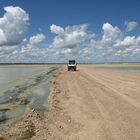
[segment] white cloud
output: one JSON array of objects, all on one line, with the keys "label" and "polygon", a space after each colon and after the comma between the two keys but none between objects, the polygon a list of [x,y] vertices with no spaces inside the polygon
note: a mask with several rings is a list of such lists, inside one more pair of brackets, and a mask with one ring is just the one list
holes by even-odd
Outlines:
[{"label": "white cloud", "polygon": [[114,27],[109,23],[104,23],[102,29],[103,29],[103,33],[102,40],[106,45],[106,42],[108,46],[109,43],[113,43],[117,41],[118,39],[119,41],[121,37],[122,37],[120,29],[117,27],[116,26]]},{"label": "white cloud", "polygon": [[119,41],[115,44],[114,45],[115,47],[124,46],[126,47],[127,46],[135,45],[136,44],[136,40],[135,36],[127,36],[121,41],[122,40]]},{"label": "white cloud", "polygon": [[20,44],[28,27],[28,22],[29,18],[28,14],[21,8],[19,7],[7,6],[9,7],[5,7],[4,9],[6,12],[3,17],[0,18],[0,43],[1,47],[3,45],[10,45],[8,46]]},{"label": "white cloud", "polygon": [[130,22],[126,21],[125,20],[126,32],[128,32],[133,31],[138,25],[139,24],[135,21],[128,21]]},{"label": "white cloud", "polygon": [[57,34],[63,34],[64,33],[64,29],[62,27],[54,25],[53,23],[50,27],[51,32]]},{"label": "white cloud", "polygon": [[6,42],[6,37],[2,29],[0,29],[0,44],[4,44],[2,43]]},{"label": "white cloud", "polygon": [[139,45],[140,45],[140,36],[138,36],[136,40],[136,44]]},{"label": "white cloud", "polygon": [[40,33],[40,34],[35,35],[31,37],[30,36],[29,42],[27,46],[29,47],[27,48],[31,48],[36,45],[45,40],[46,36],[45,38],[45,35]]},{"label": "white cloud", "polygon": [[81,44],[81,45],[86,41],[90,39],[95,35],[90,33],[89,33],[87,29],[88,29],[88,25],[86,24],[72,26],[68,26],[65,28],[63,28],[59,26],[57,26],[53,24],[53,25],[50,26],[50,28],[51,32],[56,34],[55,39],[54,37],[54,42],[52,43],[52,47],[57,48],[61,48],[65,47],[68,48],[72,48],[77,46]]},{"label": "white cloud", "polygon": [[[19,47],[17,46],[9,46],[11,47],[7,46],[3,46],[5,47],[0,47],[0,56],[1,56],[5,57],[2,59],[4,60],[6,56],[10,55],[11,54],[15,51],[18,51],[19,53]],[[1,59],[1,61],[2,61],[2,60]]]}]

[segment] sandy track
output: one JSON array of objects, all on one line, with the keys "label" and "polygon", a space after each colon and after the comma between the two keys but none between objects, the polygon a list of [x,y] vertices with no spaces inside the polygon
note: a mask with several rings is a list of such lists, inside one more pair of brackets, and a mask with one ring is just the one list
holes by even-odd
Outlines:
[{"label": "sandy track", "polygon": [[48,106],[49,109],[45,116],[45,119],[41,120],[41,122],[38,122],[39,126],[35,124],[38,128],[36,128],[35,134],[32,138],[32,140],[40,140],[44,139],[51,140],[140,140],[140,73],[119,72],[115,71],[96,70],[90,65],[79,65],[79,71],[73,72],[68,72],[65,66],[62,67],[61,73],[57,74],[54,81],[52,81],[54,89],[52,93],[49,97]]},{"label": "sandy track", "polygon": [[[139,120],[140,114],[140,74],[138,73],[121,72],[105,71],[98,71],[91,67],[85,65],[79,67],[79,71],[73,72],[67,72],[64,66],[61,75],[58,80],[58,84],[57,88],[61,91],[55,99],[60,102],[56,105],[61,108],[61,111],[58,111],[55,117],[54,116],[55,123],[53,122],[50,126],[53,138],[66,140],[70,139],[71,140],[133,140],[140,140],[140,118]],[[61,126],[58,129],[57,126]]]}]

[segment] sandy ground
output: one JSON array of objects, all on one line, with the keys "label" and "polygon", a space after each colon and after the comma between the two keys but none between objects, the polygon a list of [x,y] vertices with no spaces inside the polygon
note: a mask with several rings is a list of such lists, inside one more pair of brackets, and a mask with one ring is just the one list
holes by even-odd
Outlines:
[{"label": "sandy ground", "polygon": [[68,72],[65,66],[62,66],[62,70],[58,73],[54,75],[54,79],[51,81],[53,85],[53,89],[51,94],[47,102],[48,109],[43,115],[33,110],[30,114],[29,114],[21,121],[13,125],[12,129],[2,135],[6,135],[7,139],[15,139],[22,140],[20,139],[43,140],[140,140],[140,73],[124,72],[104,70],[98,70],[94,69],[91,65],[79,65],[78,71],[74,72]]}]

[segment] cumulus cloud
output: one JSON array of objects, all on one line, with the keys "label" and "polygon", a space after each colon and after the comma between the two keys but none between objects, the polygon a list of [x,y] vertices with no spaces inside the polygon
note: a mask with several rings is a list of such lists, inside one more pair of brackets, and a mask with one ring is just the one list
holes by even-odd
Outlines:
[{"label": "cumulus cloud", "polygon": [[62,27],[52,24],[50,27],[51,32],[57,34],[63,34],[64,33],[64,29]]},{"label": "cumulus cloud", "polygon": [[119,40],[116,44],[113,45],[117,47],[122,46],[130,46],[136,44],[136,37],[134,36],[126,36],[123,40]]},{"label": "cumulus cloud", "polygon": [[57,48],[61,48],[65,47],[68,48],[72,48],[82,44],[93,37],[94,35],[95,37],[95,34],[91,34],[87,29],[88,29],[88,25],[87,24],[77,25],[72,26],[68,26],[65,28],[63,28],[59,26],[53,24],[53,25],[50,26],[50,28],[51,32],[56,34],[55,39],[54,37],[54,42],[52,43],[52,47]]},{"label": "cumulus cloud", "polygon": [[139,24],[135,21],[128,21],[130,22],[126,21],[125,20],[126,32],[128,32],[133,31],[138,25]]},{"label": "cumulus cloud", "polygon": [[46,36],[45,38],[45,35],[40,33],[40,34],[35,35],[31,37],[30,36],[29,42],[27,46],[29,47],[27,48],[31,48],[36,45],[45,40]]},{"label": "cumulus cloud", "polygon": [[104,23],[102,28],[103,30],[103,32],[102,41],[108,44],[108,43],[117,41],[118,40],[121,38],[121,33],[120,29],[116,26],[114,27],[109,23]]},{"label": "cumulus cloud", "polygon": [[18,7],[8,6],[9,7],[4,7],[5,12],[4,16],[0,18],[0,45],[3,46],[1,45],[6,45],[10,46],[20,44],[22,40],[26,31],[27,31],[28,25],[29,16],[28,15],[22,8]]},{"label": "cumulus cloud", "polygon": [[5,41],[6,43],[6,38],[5,34],[1,28],[0,30],[0,45],[4,43]]}]

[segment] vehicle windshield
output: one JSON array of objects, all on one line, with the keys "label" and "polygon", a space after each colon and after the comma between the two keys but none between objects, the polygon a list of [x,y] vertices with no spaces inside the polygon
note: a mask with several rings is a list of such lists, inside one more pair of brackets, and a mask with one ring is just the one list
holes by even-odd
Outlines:
[{"label": "vehicle windshield", "polygon": [[75,60],[69,60],[69,64],[75,64]]}]

